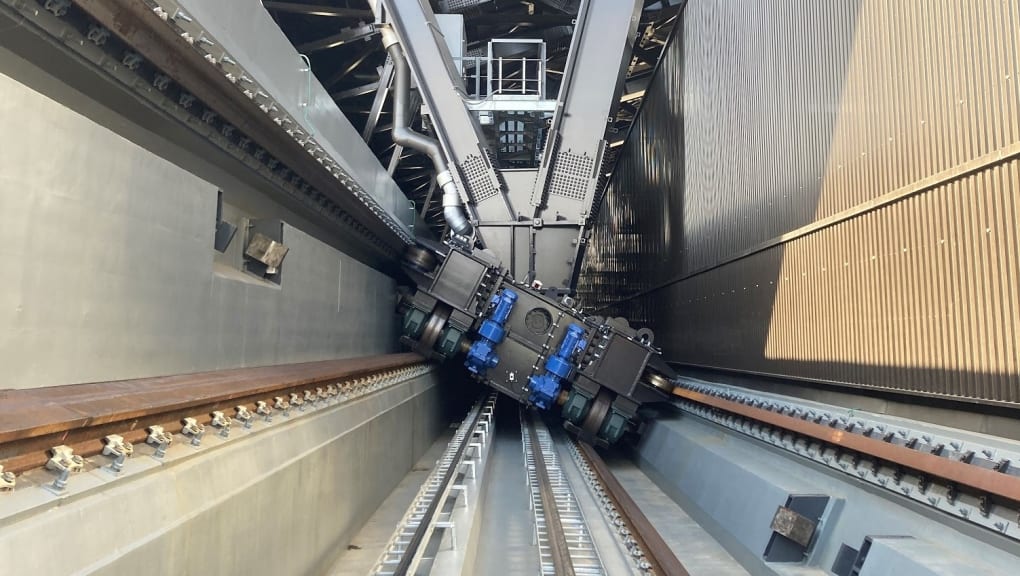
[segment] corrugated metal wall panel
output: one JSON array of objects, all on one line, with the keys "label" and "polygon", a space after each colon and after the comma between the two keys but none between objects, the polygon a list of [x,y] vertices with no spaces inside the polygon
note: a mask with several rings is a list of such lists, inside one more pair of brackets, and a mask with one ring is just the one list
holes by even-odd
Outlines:
[{"label": "corrugated metal wall panel", "polygon": [[698,365],[985,401],[1020,403],[1020,284],[1020,215],[1020,115],[1017,82],[1020,47],[1020,10],[1016,1],[838,1],[815,2],[691,0],[679,35],[668,49],[608,189],[580,289],[589,304],[653,324],[668,360]]}]

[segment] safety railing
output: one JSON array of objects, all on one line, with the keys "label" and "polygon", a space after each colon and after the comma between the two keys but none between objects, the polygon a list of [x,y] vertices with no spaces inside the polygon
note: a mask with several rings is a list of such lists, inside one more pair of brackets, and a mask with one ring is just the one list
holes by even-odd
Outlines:
[{"label": "safety railing", "polygon": [[463,79],[468,97],[472,99],[482,99],[492,96],[530,96],[544,98],[546,74],[545,60],[541,58],[517,57],[498,57],[476,56],[455,58],[453,59],[461,65]]}]

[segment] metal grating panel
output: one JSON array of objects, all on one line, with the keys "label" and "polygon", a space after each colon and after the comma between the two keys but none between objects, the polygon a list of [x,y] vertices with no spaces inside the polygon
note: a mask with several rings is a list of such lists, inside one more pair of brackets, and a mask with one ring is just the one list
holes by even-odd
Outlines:
[{"label": "metal grating panel", "polygon": [[591,180],[594,173],[594,158],[587,155],[580,155],[574,154],[569,151],[561,151],[557,153],[549,183],[549,194],[580,201],[584,200]]},{"label": "metal grating panel", "polygon": [[488,176],[489,164],[487,164],[481,155],[473,154],[466,157],[463,163],[459,165],[461,172],[464,176],[464,182],[468,189],[469,195],[476,204],[499,194],[500,190],[492,185]]},{"label": "metal grating panel", "polygon": [[440,0],[440,8],[442,13],[459,13],[468,11],[479,6],[479,5],[491,1],[489,0]]},{"label": "metal grating panel", "polygon": [[1017,77],[1020,72],[1020,7],[1013,1],[940,2],[832,1],[794,7],[786,2],[761,0],[736,7],[718,0],[689,4],[679,37],[668,49],[606,194],[581,285],[590,303],[613,304],[607,311],[652,322],[668,359],[692,364],[989,402],[1019,403],[1020,251],[1020,119]]}]

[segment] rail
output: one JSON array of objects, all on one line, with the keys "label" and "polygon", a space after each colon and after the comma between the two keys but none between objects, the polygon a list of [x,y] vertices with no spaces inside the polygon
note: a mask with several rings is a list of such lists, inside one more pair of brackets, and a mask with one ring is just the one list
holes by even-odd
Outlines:
[{"label": "rail", "polygon": [[[522,443],[532,508],[535,518],[535,535],[539,550],[540,573],[562,575],[600,575],[605,574],[601,559],[588,530],[586,519],[582,514],[570,484],[564,474],[556,454],[555,444],[549,430],[532,414],[523,407],[521,411]],[[544,559],[548,554],[549,562]]]},{"label": "rail", "polygon": [[46,465],[54,447],[68,446],[77,458],[103,453],[107,436],[116,435],[126,443],[144,443],[152,437],[154,426],[169,438],[190,426],[193,431],[208,425],[221,428],[231,421],[245,421],[277,412],[302,409],[306,402],[312,405],[370,392],[387,378],[426,364],[418,354],[394,354],[351,359],[216,371],[192,374],[19,390],[0,390],[0,464],[6,472],[19,473]]},{"label": "rail", "polygon": [[1020,533],[1011,529],[1020,513],[1020,468],[1014,464],[1020,457],[1016,451],[991,439],[963,433],[954,438],[951,430],[863,413],[815,403],[801,403],[779,396],[694,380],[681,380],[673,392],[677,407],[684,411],[860,479],[925,505],[1018,540]]},{"label": "rail", "polygon": [[[374,571],[375,574],[403,576],[416,573],[423,554],[437,526],[437,522],[452,489],[454,481],[466,462],[468,449],[475,445],[481,451],[481,443],[489,442],[497,394],[492,392],[475,404],[460,425],[439,461],[423,485],[404,518],[402,519]],[[475,437],[480,434],[485,438],[480,443],[475,441]],[[481,456],[476,452],[475,457]]]},{"label": "rail", "polygon": [[621,484],[593,447],[583,442],[577,442],[572,445],[572,452],[586,464],[596,482],[601,485],[602,491],[608,502],[628,529],[639,552],[633,555],[642,555],[647,563],[646,570],[661,576],[687,576],[688,572],[655,528]]}]

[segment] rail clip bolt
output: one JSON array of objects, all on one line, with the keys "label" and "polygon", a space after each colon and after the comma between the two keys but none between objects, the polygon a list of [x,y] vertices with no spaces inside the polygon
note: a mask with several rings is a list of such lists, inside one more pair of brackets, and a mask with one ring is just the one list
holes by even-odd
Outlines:
[{"label": "rail clip bolt", "polygon": [[66,488],[69,477],[72,472],[80,472],[84,466],[84,459],[80,456],[73,454],[73,449],[65,445],[61,445],[50,449],[52,456],[46,465],[47,469],[53,470],[58,472],[58,476],[53,483],[51,487],[56,492],[61,492]]},{"label": "rail clip bolt", "polygon": [[112,456],[116,459],[111,463],[110,469],[116,474],[121,472],[125,461],[127,457],[133,454],[133,446],[130,442],[126,442],[121,435],[112,434],[104,437],[103,455]]},{"label": "rail clip bolt", "polygon": [[211,413],[211,425],[214,427],[219,429],[219,435],[223,438],[228,438],[230,431],[230,420],[220,411],[215,411]]},{"label": "rail clip bolt", "polygon": [[290,402],[289,402],[281,396],[277,396],[275,399],[274,407],[282,412],[284,417],[289,417]]},{"label": "rail clip bolt", "polygon": [[272,411],[269,407],[266,402],[262,401],[257,401],[256,406],[256,412],[264,417],[264,420],[267,424],[272,422]]},{"label": "rail clip bolt", "polygon": [[183,425],[182,433],[191,436],[191,445],[195,447],[199,447],[206,428],[194,418],[185,418],[181,421]]},{"label": "rail clip bolt", "polygon": [[16,485],[16,477],[14,473],[9,471],[5,472],[3,465],[0,465],[0,491],[10,491],[14,489]]},{"label": "rail clip bolt", "polygon": [[165,432],[162,426],[155,425],[148,428],[149,434],[145,443],[156,446],[156,450],[153,457],[160,459],[164,457],[167,449],[172,442],[173,438],[171,434]]},{"label": "rail clip bolt", "polygon": [[239,405],[235,407],[235,418],[243,423],[244,428],[249,429],[252,427],[254,416],[244,405]]}]

